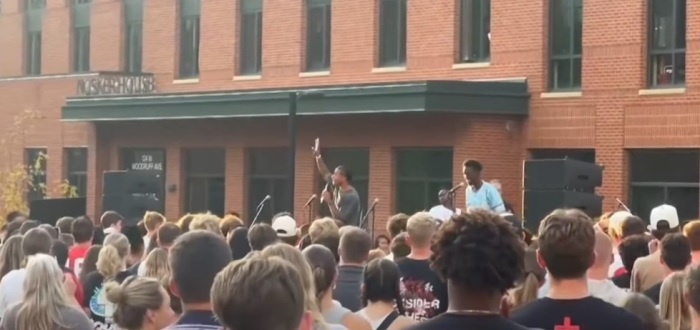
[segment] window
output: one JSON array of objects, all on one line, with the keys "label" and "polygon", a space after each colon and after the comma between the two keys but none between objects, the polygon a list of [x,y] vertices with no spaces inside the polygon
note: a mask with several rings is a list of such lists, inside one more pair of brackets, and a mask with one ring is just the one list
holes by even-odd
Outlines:
[{"label": "window", "polygon": [[26,75],[37,75],[41,74],[41,53],[42,49],[41,45],[42,41],[42,35],[41,30],[37,32],[27,32],[26,43]]},{"label": "window", "polygon": [[47,149],[43,148],[30,148],[25,150],[25,159],[29,177],[28,192],[28,200],[34,200],[42,199],[45,197],[47,180],[46,176],[47,162]]},{"label": "window", "polygon": [[582,0],[552,0],[550,3],[550,51],[549,86],[551,90],[575,90],[581,88],[582,74]]},{"label": "window", "polygon": [[88,165],[87,152],[87,148],[65,148],[65,157],[67,165],[65,178],[71,186],[75,187],[77,195],[81,197],[85,196],[87,192],[87,169]]},{"label": "window", "polygon": [[285,211],[293,212],[293,208],[288,197],[288,172],[287,150],[283,148],[262,148],[258,149],[250,149],[247,156],[248,164],[248,208],[247,213],[250,221],[253,221],[256,214],[256,207],[268,194],[271,198],[261,212],[258,221],[269,223],[274,214]]},{"label": "window", "polygon": [[72,66],[73,72],[86,72],[90,71],[90,26],[91,0],[73,0],[72,13],[72,21],[73,25],[72,36],[72,42],[73,52],[72,50],[73,61]]},{"label": "window", "polygon": [[263,21],[262,0],[242,0],[240,10],[240,22],[239,40],[240,44],[239,53],[239,74],[244,75],[255,75],[260,74],[262,67],[262,45]]},{"label": "window", "polygon": [[630,207],[633,213],[647,220],[653,208],[664,203],[676,206],[680,221],[698,219],[700,204],[700,174],[698,170],[700,163],[700,151],[696,150],[635,150],[629,152],[629,172],[630,184],[629,191]]},{"label": "window", "polygon": [[180,37],[179,78],[195,78],[199,76],[199,60],[200,26],[200,0],[180,0]]},{"label": "window", "polygon": [[25,68],[25,75],[37,75],[41,74],[42,42],[42,32],[43,16],[46,5],[46,0],[26,0],[25,5]]},{"label": "window", "polygon": [[307,31],[306,38],[306,71],[324,71],[330,69],[331,43],[331,0],[307,0],[307,8],[306,27]]},{"label": "window", "polygon": [[649,51],[649,85],[653,87],[668,85],[685,85],[686,57],[686,0],[650,0],[649,37],[650,44]]},{"label": "window", "polygon": [[438,192],[442,189],[450,189],[453,185],[453,152],[451,148],[428,148],[406,149],[402,148],[396,150],[396,193],[398,212],[410,214],[423,210],[427,210],[438,203]]},{"label": "window", "polygon": [[406,30],[407,0],[380,0],[380,23],[379,40],[380,44],[379,51],[379,64],[381,67],[404,66],[406,62],[406,49],[407,37]]},{"label": "window", "polygon": [[226,166],[224,149],[193,149],[187,151],[185,157],[186,184],[185,211],[191,213],[209,212],[222,216],[225,214],[225,168]]},{"label": "window", "polygon": [[[365,148],[331,148],[322,150],[323,159],[330,171],[332,171],[338,166],[343,165],[346,169],[352,173],[352,185],[357,191],[360,197],[361,207],[363,213],[367,210],[369,179],[369,168],[370,156],[369,149]],[[325,203],[321,203],[317,213],[321,216],[331,216],[330,211],[328,207]],[[320,197],[322,192],[325,187],[325,182],[319,175],[318,185],[315,193]]]},{"label": "window", "polygon": [[460,23],[460,55],[459,62],[485,62],[489,60],[490,56],[490,40],[489,36],[490,30],[490,0],[461,0]]},{"label": "window", "polygon": [[[166,157],[166,153],[164,149],[152,148],[153,149],[137,148],[128,148],[120,150],[120,158],[121,170],[134,171],[157,171],[160,176],[164,178],[165,177]],[[158,200],[160,204],[157,209],[161,210],[165,209],[165,180],[163,180],[163,186],[160,190],[160,192],[155,194],[155,200]]]},{"label": "window", "polygon": [[131,73],[142,73],[143,43],[143,0],[127,0],[125,3],[125,52],[124,57],[125,71]]}]

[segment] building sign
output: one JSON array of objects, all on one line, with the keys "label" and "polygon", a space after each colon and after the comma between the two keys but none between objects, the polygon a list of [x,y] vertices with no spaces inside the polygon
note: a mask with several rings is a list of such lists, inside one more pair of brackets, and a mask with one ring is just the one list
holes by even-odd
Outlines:
[{"label": "building sign", "polygon": [[97,76],[84,79],[78,81],[78,96],[95,96],[118,95],[126,95],[151,94],[156,92],[155,78],[151,75],[117,75],[109,74],[103,75],[101,74]]},{"label": "building sign", "polygon": [[132,149],[130,150],[126,150],[125,159],[127,161],[126,168],[127,170],[136,171],[157,171],[164,172],[164,168],[165,154],[163,150],[155,149],[140,149],[136,150]]}]

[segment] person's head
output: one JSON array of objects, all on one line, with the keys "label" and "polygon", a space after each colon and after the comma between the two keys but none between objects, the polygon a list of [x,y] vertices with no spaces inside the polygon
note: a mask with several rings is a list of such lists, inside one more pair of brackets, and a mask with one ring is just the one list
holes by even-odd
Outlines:
[{"label": "person's head", "polygon": [[136,227],[138,230],[141,236],[145,236],[147,233],[146,227],[144,222],[145,221],[141,220],[136,224]]},{"label": "person's head", "polygon": [[140,275],[156,279],[162,284],[166,284],[169,279],[171,273],[170,268],[168,261],[168,250],[161,248],[156,248],[148,254],[143,262],[143,274],[138,274]]},{"label": "person's head", "polygon": [[393,256],[393,259],[396,260],[405,257],[409,255],[411,251],[411,249],[407,242],[407,233],[403,232],[396,236],[392,241],[390,247],[390,251]]},{"label": "person's head", "polygon": [[700,220],[694,220],[689,222],[683,226],[683,233],[686,238],[688,238],[691,248],[693,252],[700,251]]},{"label": "person's head", "polygon": [[309,234],[313,242],[318,238],[322,236],[333,235],[339,235],[339,228],[336,223],[332,218],[325,217],[325,218],[320,219],[313,221],[309,228]]},{"label": "person's head", "polygon": [[298,240],[298,231],[296,221],[290,214],[286,213],[285,214],[277,215],[272,219],[272,229],[275,230],[280,241],[291,245],[295,245]]},{"label": "person's head", "polygon": [[179,237],[181,235],[181,231],[179,227],[172,223],[165,223],[158,228],[157,235],[157,244],[158,246],[166,249],[170,248],[178,236]]},{"label": "person's head", "polygon": [[385,235],[380,235],[375,238],[374,247],[374,249],[378,249],[381,250],[386,254],[390,253],[390,246],[391,242],[390,238]]},{"label": "person's head", "polygon": [[595,260],[590,269],[605,270],[606,276],[611,264],[613,260],[613,247],[611,239],[609,236],[601,231],[595,230]]},{"label": "person's head", "polygon": [[516,286],[512,291],[510,295],[511,299],[511,308],[515,310],[530,303],[538,298],[538,291],[545,280],[546,271],[538,264],[536,251],[533,249],[526,249],[524,257],[524,274],[516,282]]},{"label": "person's head", "polygon": [[149,211],[144,214],[143,218],[143,222],[145,227],[148,234],[152,234],[156,232],[159,227],[166,222],[166,218],[161,214],[157,212]]},{"label": "person's head", "polygon": [[69,250],[68,246],[64,243],[58,240],[54,240],[52,244],[51,249],[51,255],[55,258],[57,263],[62,270],[65,270],[68,258]]},{"label": "person's head", "polygon": [[16,222],[23,222],[27,220],[27,215],[19,211],[10,211],[6,216],[6,221],[7,223]]},{"label": "person's head", "polygon": [[59,234],[59,236],[58,240],[62,241],[63,242],[68,246],[70,247],[74,245],[75,244],[75,240],[72,234],[62,233],[63,234]]},{"label": "person's head", "polygon": [[30,230],[22,236],[22,251],[25,258],[27,258],[36,254],[50,254],[51,244],[52,246],[52,240],[49,234],[44,230],[39,228],[35,228]]},{"label": "person's head", "polygon": [[61,234],[71,234],[72,232],[72,224],[75,219],[72,217],[63,217],[59,219],[58,219],[56,223],[56,226]]},{"label": "person's head", "polygon": [[178,227],[180,227],[181,230],[183,234],[189,231],[190,225],[194,218],[194,214],[186,214],[179,219],[177,223]]},{"label": "person's head", "polygon": [[636,216],[629,216],[622,224],[621,229],[622,237],[623,239],[634,235],[644,235],[647,231],[646,225],[644,221],[640,218]]},{"label": "person's head", "polygon": [[205,230],[193,230],[177,238],[175,243],[170,250],[169,261],[171,271],[170,290],[174,295],[180,298],[185,305],[207,303],[210,299],[210,290],[216,274],[232,261],[231,252],[221,235]]},{"label": "person's head", "polygon": [[93,238],[94,230],[94,225],[91,219],[87,217],[82,216],[75,219],[72,224],[71,231],[77,245],[78,244],[82,244],[91,243]]},{"label": "person's head", "polygon": [[18,329],[55,329],[66,327],[60,322],[63,310],[70,306],[63,284],[63,272],[54,258],[46,254],[40,253],[32,256],[28,259],[26,276],[24,280],[23,289],[23,298],[19,311],[15,317],[15,322],[14,326]]},{"label": "person's head", "polygon": [[627,219],[628,219],[634,216],[631,213],[626,211],[617,211],[610,216],[608,222],[608,233],[611,238],[614,245],[616,246],[620,243],[623,238],[623,232],[622,228]]},{"label": "person's head", "polygon": [[675,207],[667,204],[663,204],[652,209],[650,216],[650,224],[648,228],[656,239],[661,240],[666,234],[678,232],[680,223],[677,211]]},{"label": "person's head", "polygon": [[341,165],[341,166],[336,167],[332,175],[332,179],[333,185],[338,186],[342,186],[340,187],[350,184],[352,181],[352,173],[345,167]]},{"label": "person's head", "polygon": [[686,303],[690,306],[695,315],[700,315],[700,266],[694,266],[687,271],[684,283],[684,295]]},{"label": "person's head", "polygon": [[546,269],[553,279],[561,280],[568,279],[584,279],[587,271],[593,264],[595,260],[595,244],[596,238],[592,220],[580,211],[559,209],[553,212],[542,220],[539,227],[538,242],[538,262]]},{"label": "person's head", "polygon": [[417,212],[408,219],[407,226],[407,243],[413,252],[417,250],[428,249],[432,238],[436,230],[436,220],[426,212]]},{"label": "person's head", "polygon": [[254,257],[246,260],[240,260],[232,263],[225,268],[216,276],[211,291],[212,306],[215,314],[227,329],[309,330],[313,328],[312,314],[305,309],[303,281],[299,273],[292,264],[278,257],[266,258]]},{"label": "person's head", "polygon": [[406,231],[407,224],[409,216],[403,213],[399,213],[389,217],[387,221],[387,231],[392,239],[399,235],[401,233]]},{"label": "person's head", "polygon": [[24,257],[22,246],[23,237],[18,235],[10,237],[2,246],[0,250],[0,278],[4,277],[8,273],[13,270],[21,269]]},{"label": "person's head", "polygon": [[369,252],[372,247],[372,240],[370,235],[366,231],[356,227],[348,227],[349,228],[343,230],[339,243],[339,255],[342,262],[348,264],[364,264],[367,260]]},{"label": "person's head", "polygon": [[217,216],[213,214],[207,213],[202,213],[194,216],[194,217],[190,224],[189,229],[190,231],[195,230],[207,230],[213,233],[221,235],[221,231],[220,226],[221,219]]},{"label": "person's head", "polygon": [[46,231],[51,237],[54,240],[58,239],[59,235],[59,232],[57,228],[52,226],[48,224],[42,224],[38,227]]},{"label": "person's head", "polygon": [[19,232],[23,235],[27,233],[30,230],[38,227],[42,224],[41,223],[35,220],[26,220],[21,224]]},{"label": "person's head", "polygon": [[123,225],[121,228],[121,232],[127,239],[130,245],[130,255],[127,261],[129,265],[133,265],[141,260],[145,252],[145,245],[142,232],[138,228],[138,226],[132,225]]},{"label": "person's head", "polygon": [[264,223],[260,223],[252,226],[248,231],[248,240],[250,244],[252,250],[257,251],[263,250],[267,246],[277,243],[279,240],[276,231],[269,225]]},{"label": "person's head", "polygon": [[668,330],[668,324],[660,318],[658,311],[654,302],[647,296],[641,293],[631,292],[623,304],[622,307],[639,318],[642,322],[644,327],[639,330]]},{"label": "person's head", "polygon": [[160,282],[154,279],[146,277],[142,277],[130,276],[120,284],[114,281],[105,284],[105,293],[107,300],[115,304],[116,308],[113,313],[113,318],[115,322],[120,328],[127,329],[146,329],[151,328],[158,329],[162,329],[173,323],[175,316],[170,304],[170,297]]},{"label": "person's head", "polygon": [[659,314],[661,318],[667,320],[671,329],[690,329],[691,321],[690,310],[688,304],[684,300],[684,288],[685,274],[682,272],[675,272],[664,279],[661,286],[659,298]]},{"label": "person's head", "polygon": [[337,234],[328,234],[317,238],[316,240],[312,241],[312,244],[322,245],[329,249],[333,254],[335,258],[336,262],[340,262],[339,248],[340,240],[340,236]]},{"label": "person's head", "polygon": [[314,244],[301,251],[311,267],[316,291],[316,296],[319,301],[327,294],[332,294],[333,287],[335,283],[337,272],[337,264],[334,255],[329,249],[324,246],[316,244]]},{"label": "person's head", "polygon": [[635,235],[625,238],[618,247],[618,251],[624,267],[627,271],[631,274],[634,263],[638,258],[649,255],[649,247],[648,249],[649,238],[644,235]]},{"label": "person's head", "polygon": [[92,245],[87,251],[82,265],[79,274],[78,273],[81,284],[84,281],[88,274],[92,272],[97,270],[97,262],[100,252],[102,248],[102,245]]},{"label": "person's head", "polygon": [[244,226],[244,222],[237,216],[228,214],[223,217],[220,223],[220,230],[223,236],[226,237],[235,229]]},{"label": "person's head", "polygon": [[463,175],[465,179],[470,185],[477,184],[481,181],[481,173],[483,169],[482,164],[475,160],[466,160],[463,164]]},{"label": "person's head", "polygon": [[451,204],[451,198],[449,190],[445,189],[443,189],[438,192],[438,200],[441,205],[445,205],[446,206]]},{"label": "person's head", "polygon": [[385,258],[387,255],[383,250],[378,249],[374,249],[369,251],[367,262],[371,262],[372,260],[381,259]]},{"label": "person's head", "polygon": [[248,228],[244,227],[240,227],[233,230],[228,236],[227,240],[232,253],[233,260],[239,260],[244,258],[251,250],[250,244],[248,240]]},{"label": "person's head", "polygon": [[102,214],[100,219],[100,223],[103,229],[114,228],[118,231],[120,231],[123,219],[122,215],[114,211],[107,211]]},{"label": "person's head", "polygon": [[690,263],[692,258],[691,255],[691,248],[688,239],[680,233],[673,233],[665,235],[660,244],[661,257],[660,257],[662,265],[666,268],[668,272],[676,272],[683,271]]},{"label": "person's head", "polygon": [[129,241],[126,236],[120,233],[113,233],[105,236],[104,244],[99,252],[96,264],[97,271],[107,280],[114,279],[118,273],[126,269],[127,265],[127,261],[130,254],[130,246]]},{"label": "person's head", "polygon": [[15,221],[7,224],[5,235],[2,241],[6,241],[9,237],[17,235],[21,235],[20,233],[20,229],[23,223],[23,221]]},{"label": "person's head", "polygon": [[404,308],[400,293],[401,293],[400,286],[401,273],[396,264],[389,260],[380,258],[373,260],[366,265],[363,274],[363,282],[362,286],[363,300],[363,305],[367,305],[370,302],[383,302],[396,304],[399,314],[404,314]]}]

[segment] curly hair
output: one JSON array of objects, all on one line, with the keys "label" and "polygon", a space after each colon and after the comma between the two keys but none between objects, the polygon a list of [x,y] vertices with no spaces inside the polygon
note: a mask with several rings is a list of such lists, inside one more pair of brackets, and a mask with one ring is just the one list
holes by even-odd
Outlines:
[{"label": "curly hair", "polygon": [[458,286],[469,289],[490,290],[502,294],[513,287],[515,282],[523,275],[525,246],[514,232],[511,225],[501,217],[488,211],[475,210],[471,212],[453,216],[450,221],[445,223],[438,232],[432,246],[432,267],[445,281],[449,280]]}]

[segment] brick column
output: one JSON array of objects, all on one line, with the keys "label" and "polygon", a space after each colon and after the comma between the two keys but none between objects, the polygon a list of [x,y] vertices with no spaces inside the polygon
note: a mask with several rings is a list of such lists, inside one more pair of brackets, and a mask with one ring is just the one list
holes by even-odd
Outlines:
[{"label": "brick column", "polygon": [[87,126],[88,156],[88,169],[86,203],[86,211],[87,215],[96,220],[100,217],[102,212],[103,177],[103,172],[109,168],[110,158],[110,153],[108,140],[99,134],[100,133],[96,124],[93,123],[85,126]]},{"label": "brick column", "polygon": [[21,8],[24,1],[16,0],[11,0],[2,2],[2,20],[0,20],[0,31],[4,31],[0,35],[0,42],[3,46],[3,59],[0,63],[0,76],[6,77],[9,76],[17,76],[22,75],[24,47],[24,23],[23,25],[24,17]]},{"label": "brick column", "polygon": [[[66,5],[66,1],[62,0],[48,0],[43,20],[42,37],[42,74],[64,74],[70,72],[72,55],[71,48],[71,37],[72,33],[71,14],[71,7]],[[11,49],[10,44],[4,47]],[[21,24],[16,26],[22,26]]]},{"label": "brick column", "polygon": [[[298,143],[296,148],[295,175],[295,190],[294,215],[298,223],[305,223],[313,218],[308,220],[308,212],[304,205],[312,194],[316,194],[320,196],[320,192],[315,191],[315,179],[319,176],[315,162],[315,160],[310,151],[308,143],[302,143]],[[299,141],[306,142],[307,140],[298,139]]]},{"label": "brick column", "polygon": [[91,10],[90,49],[90,66],[91,71],[121,71],[124,51],[123,53],[124,13],[124,3],[121,1],[114,1],[98,0],[93,2]]},{"label": "brick column", "polygon": [[375,209],[375,224],[374,229],[377,234],[385,232],[387,218],[396,212],[394,187],[395,185],[394,175],[395,164],[393,151],[391,146],[385,145],[379,146],[370,146],[370,153],[369,180],[368,197],[369,206],[375,198],[381,199]]},{"label": "brick column", "polygon": [[624,145],[624,133],[622,128],[624,127],[624,114],[623,107],[619,104],[609,102],[596,105],[596,162],[600,165],[604,166],[603,177],[603,186],[597,190],[597,193],[605,197],[603,204],[603,210],[608,210],[613,209],[616,205],[615,198],[620,198],[623,202],[627,203],[627,188],[628,183]]},{"label": "brick column", "polygon": [[[182,151],[179,147],[173,146],[166,149],[166,162],[165,185],[166,189],[165,196],[165,217],[175,222],[183,213],[183,201],[185,194],[185,180],[182,172],[182,166],[183,162],[182,157]],[[176,192],[168,192],[168,186],[173,184],[176,185]]]},{"label": "brick column", "polygon": [[233,210],[241,213],[243,219],[248,219],[246,213],[246,203],[247,183],[245,179],[245,151],[243,147],[239,146],[229,147],[226,150],[226,167],[225,190],[226,210]]}]

